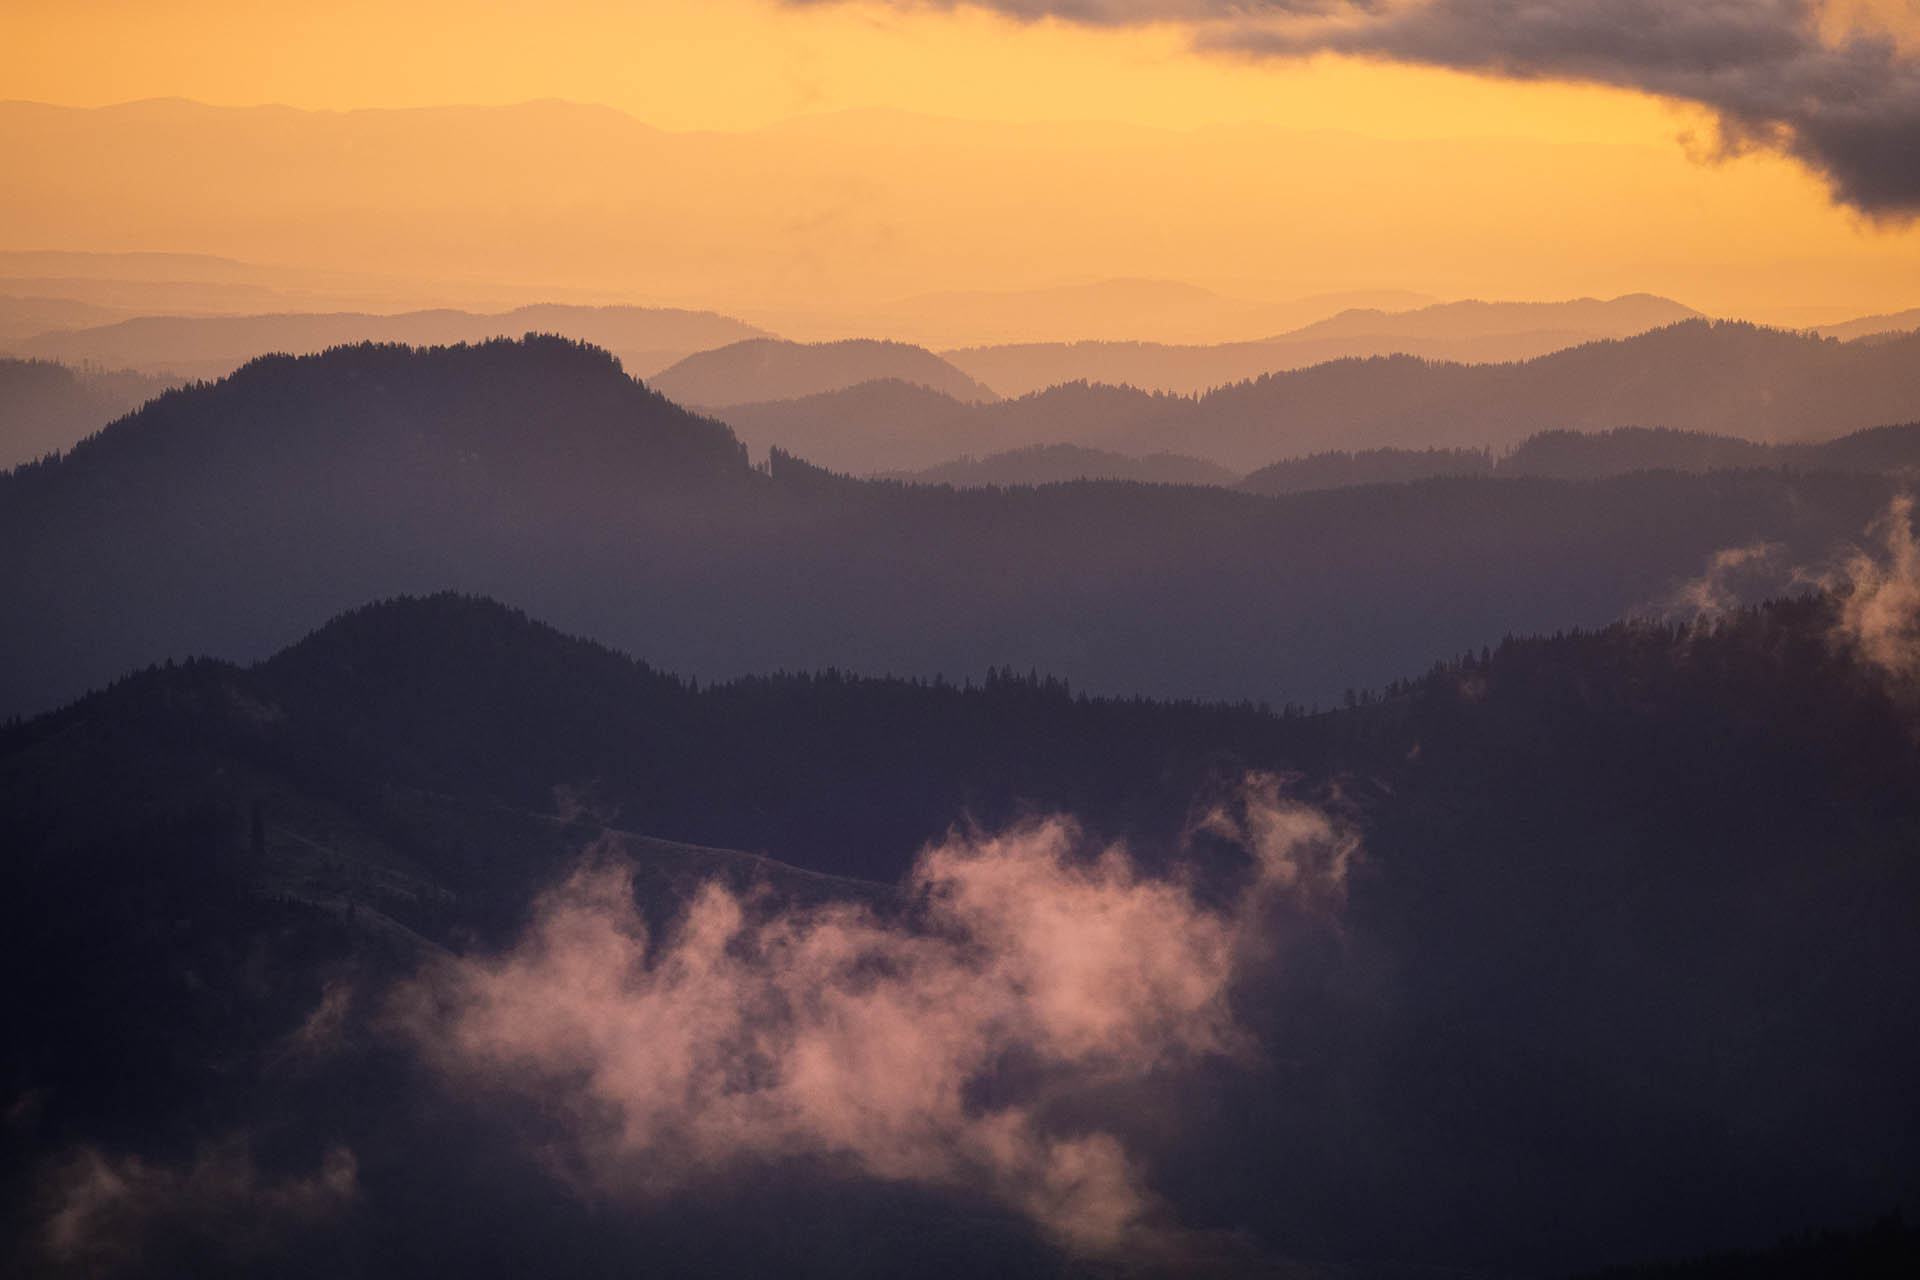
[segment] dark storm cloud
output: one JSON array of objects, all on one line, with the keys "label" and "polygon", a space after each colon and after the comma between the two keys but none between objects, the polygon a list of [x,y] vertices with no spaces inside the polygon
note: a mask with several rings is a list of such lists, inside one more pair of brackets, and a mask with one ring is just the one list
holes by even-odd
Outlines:
[{"label": "dark storm cloud", "polygon": [[1828,179],[1835,199],[1873,217],[1906,220],[1920,215],[1920,63],[1883,33],[1859,27],[1823,36],[1821,0],[1353,0],[1162,0],[988,0],[986,6],[1025,19],[1045,16],[1102,26],[1166,21],[1191,25],[1200,48],[1260,57],[1293,58],[1327,52],[1522,79],[1551,79],[1605,84],[1699,104],[1714,114],[1727,153],[1760,146],[1790,154]]},{"label": "dark storm cloud", "polygon": [[[1372,11],[1379,7],[1377,0],[887,0],[898,8],[987,8],[1028,22],[1049,18],[1097,26],[1144,25],[1154,23],[1193,23],[1220,20],[1239,20],[1271,15],[1322,14],[1339,11]],[[786,0],[797,7],[838,3],[842,0]]]}]

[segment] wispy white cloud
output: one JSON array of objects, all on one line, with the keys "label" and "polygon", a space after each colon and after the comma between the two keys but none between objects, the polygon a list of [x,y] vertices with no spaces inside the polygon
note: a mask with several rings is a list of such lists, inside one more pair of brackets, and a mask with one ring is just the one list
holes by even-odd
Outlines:
[{"label": "wispy white cloud", "polygon": [[1279,907],[1321,912],[1337,905],[1358,840],[1322,812],[1286,801],[1277,781],[1256,777],[1239,797],[1204,817],[1206,831],[1244,844],[1252,867],[1246,888],[1225,906],[1205,906],[1185,879],[1146,876],[1123,847],[1092,848],[1072,821],[1049,818],[996,836],[954,837],[923,852],[904,888],[909,910],[898,920],[854,904],[783,910],[709,883],[665,936],[651,938],[635,906],[631,869],[615,860],[593,861],[541,901],[528,935],[502,956],[441,962],[403,993],[395,1009],[422,1052],[460,1087],[522,1094],[567,1117],[569,1166],[598,1188],[641,1196],[673,1191],[751,1163],[809,1154],[843,1159],[865,1176],[983,1192],[1024,1213],[1068,1247],[1091,1252],[1155,1247],[1158,1206],[1143,1166],[1114,1125],[1088,1120],[1087,1101],[1105,1087],[1171,1079],[1203,1059],[1256,1052],[1231,1012],[1230,993]]}]

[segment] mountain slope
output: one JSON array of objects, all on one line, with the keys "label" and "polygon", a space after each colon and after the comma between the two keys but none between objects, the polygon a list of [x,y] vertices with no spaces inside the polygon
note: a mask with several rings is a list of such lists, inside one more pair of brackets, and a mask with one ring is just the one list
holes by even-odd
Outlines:
[{"label": "mountain slope", "polygon": [[965,402],[989,401],[998,397],[928,350],[903,343],[860,339],[810,344],[755,338],[694,354],[655,374],[649,381],[657,390],[683,403],[711,408],[808,397],[878,381],[894,381],[926,388]]},{"label": "mountain slope", "polygon": [[[1505,633],[1599,623],[1665,599],[1728,548],[1778,542],[1781,568],[1824,565],[1882,514],[1900,482],[1881,474],[1769,471],[1646,473],[1591,482],[1475,477],[1264,498],[1217,489],[1111,483],[963,490],[844,480],[776,452],[758,473],[725,426],[689,415],[626,377],[604,353],[550,339],[447,349],[359,348],[258,362],[222,383],[170,393],[66,455],[0,482],[0,641],[0,710],[44,709],[139,663],[194,654],[259,658],[360,599],[454,588],[488,594],[702,680],[785,667],[955,676],[995,666],[1041,667],[1097,691],[1323,703],[1421,663],[1423,654],[1484,644]],[[1097,404],[1103,393],[1091,388],[1062,394]]]},{"label": "mountain slope", "polygon": [[1235,474],[1195,458],[1169,453],[1137,457],[1067,445],[1039,445],[978,458],[964,457],[916,472],[896,473],[885,477],[920,484],[940,484],[964,487],[1055,484],[1081,480],[1110,480],[1143,483],[1198,485],[1221,485],[1235,482]]},{"label": "mountain slope", "polygon": [[[942,429],[964,434],[968,451],[978,454],[1042,443],[1070,443],[1128,453],[1183,452],[1244,472],[1286,457],[1336,450],[1453,448],[1504,449],[1544,430],[1593,431],[1633,425],[1728,435],[1761,442],[1811,441],[1920,416],[1920,336],[1846,343],[1736,323],[1688,321],[1626,339],[1592,342],[1520,362],[1478,365],[1429,362],[1409,356],[1345,359],[1274,373],[1191,397],[1152,394],[1127,388],[1074,384],[976,409]],[[854,462],[863,439],[883,440],[911,431],[914,423],[864,417],[852,404],[834,437],[841,469],[860,472],[873,468]],[[756,409],[755,429],[776,441],[784,428],[777,405]]]},{"label": "mountain slope", "polygon": [[23,361],[0,358],[0,472],[68,447],[175,384],[166,379],[125,371],[76,370],[50,361]]},{"label": "mountain slope", "polygon": [[1495,303],[1465,301],[1394,311],[1357,307],[1271,338],[1203,346],[1180,346],[1138,341],[1085,341],[1017,344],[946,351],[944,357],[1010,398],[1066,382],[1088,380],[1189,396],[1265,374],[1341,359],[1401,354],[1460,363],[1497,363],[1528,359],[1598,339],[1627,337],[1700,315],[1689,307],[1649,295],[1630,295],[1605,301],[1586,299],[1554,303]]},{"label": "mountain slope", "polygon": [[1405,357],[1336,362],[1219,389],[1164,419],[1103,437],[1111,446],[1138,448],[1181,432],[1185,448],[1229,465],[1259,465],[1259,455],[1337,447],[1501,447],[1546,429],[1598,430],[1630,424],[1736,435],[1763,442],[1809,440],[1913,418],[1920,395],[1920,337],[1882,344],[1846,344],[1740,324],[1690,321],[1629,339],[1591,343],[1516,364],[1478,366],[1432,365]]},{"label": "mountain slope", "polygon": [[1883,472],[1907,477],[1920,467],[1920,423],[1873,428],[1816,444],[1763,444],[1735,437],[1661,428],[1623,427],[1588,433],[1562,430],[1538,432],[1498,459],[1473,450],[1381,450],[1329,453],[1281,461],[1252,473],[1239,483],[1247,493],[1278,494],[1320,488],[1478,474],[1592,481],[1651,469],[1696,472],[1760,467],[1834,471]]},{"label": "mountain slope", "polygon": [[[996,831],[1034,808],[1076,813],[1102,837],[1127,837],[1148,868],[1231,885],[1232,851],[1178,836],[1245,769],[1282,770],[1301,800],[1333,807],[1362,832],[1365,850],[1331,916],[1280,917],[1235,1011],[1261,1050],[1202,1069],[1175,1102],[1084,1092],[1080,1117],[1130,1113],[1141,1166],[1172,1217],[1241,1233],[1240,1275],[1318,1264],[1331,1274],[1545,1274],[1765,1242],[1789,1224],[1847,1223],[1920,1191],[1912,1090],[1920,1039],[1899,1012],[1920,996],[1920,887],[1911,856],[1920,810],[1912,700],[1837,636],[1841,601],[1810,597],[1688,628],[1640,625],[1503,643],[1318,717],[1075,697],[1053,680],[1001,674],[973,689],[827,675],[759,678],[699,689],[483,601],[441,596],[358,609],[252,670],[205,662],[143,672],[60,712],[0,731],[0,948],[13,968],[46,976],[7,988],[5,1065],[18,1090],[60,1081],[17,1117],[4,1186],[22,1190],[78,1142],[140,1186],[169,1183],[110,1162],[129,1148],[163,1171],[211,1133],[254,1132],[261,1178],[304,1172],[335,1145],[354,1156],[353,1204],[289,1224],[259,1195],[257,1249],[292,1249],[324,1270],[406,1275],[417,1256],[458,1256],[473,1275],[521,1274],[535,1255],[614,1275],[640,1257],[669,1272],[701,1268],[692,1243],[729,1224],[748,1262],[837,1273],[902,1266],[1060,1274],[1049,1244],[949,1188],[905,1214],[844,1164],[775,1160],[711,1214],[692,1204],[602,1191],[619,1212],[582,1212],[571,1168],[554,1160],[566,1115],[555,1098],[530,1115],[453,1096],[394,1039],[395,985],[454,956],[490,966],[522,928],[529,896],[593,847],[637,865],[639,904],[660,929],[702,884],[763,885],[757,911],[891,898],[846,870],[892,881],[920,839],[973,819]],[[196,1202],[156,1197],[152,1220],[123,1223],[155,1271],[204,1271],[222,1220],[194,1235]],[[45,1195],[9,1198],[8,1239],[35,1261]],[[787,867],[697,842],[720,828],[758,834]],[[795,1231],[811,1215],[868,1222],[856,1235]],[[670,980],[658,967],[612,985]],[[793,1202],[786,1181],[823,1190]]]},{"label": "mountain slope", "polygon": [[1818,331],[1821,335],[1847,341],[1859,338],[1907,333],[1920,328],[1920,307],[1899,312],[1865,317],[1842,323],[1820,326]]}]

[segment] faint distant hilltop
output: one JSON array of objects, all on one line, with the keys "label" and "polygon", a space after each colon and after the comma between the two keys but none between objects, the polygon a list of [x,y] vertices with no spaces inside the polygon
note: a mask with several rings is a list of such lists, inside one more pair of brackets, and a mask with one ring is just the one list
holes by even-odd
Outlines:
[{"label": "faint distant hilltop", "polygon": [[811,344],[756,338],[690,356],[650,377],[652,387],[683,405],[710,408],[804,397],[838,390],[876,380],[889,380],[926,388],[963,403],[990,402],[999,398],[994,391],[925,349],[901,342],[857,339]]},{"label": "faint distant hilltop", "polygon": [[1464,363],[1494,363],[1527,359],[1598,339],[1627,337],[1701,315],[1692,308],[1666,298],[1639,293],[1609,300],[1583,299],[1560,302],[1453,302],[1400,311],[1356,307],[1263,340],[1206,345],[1178,345],[1133,341],[1089,341],[1011,344],[944,351],[946,359],[1010,398],[1077,380],[1133,386],[1144,390],[1191,394],[1265,374],[1344,358],[1399,354]]},{"label": "faint distant hilltop", "polygon": [[0,472],[64,449],[176,384],[176,380],[123,370],[76,369],[48,361],[25,361],[0,358]]},{"label": "faint distant hilltop", "polygon": [[[617,355],[633,374],[646,376],[698,351],[764,335],[764,331],[736,319],[710,312],[663,308],[542,304],[487,315],[446,308],[387,315],[348,312],[186,316],[150,314],[89,328],[57,329],[26,339],[0,340],[15,355],[201,378],[220,377],[261,354],[310,354],[335,346],[374,341],[423,346],[470,342],[540,331],[594,344]],[[0,320],[32,310],[16,299],[0,298]]]}]

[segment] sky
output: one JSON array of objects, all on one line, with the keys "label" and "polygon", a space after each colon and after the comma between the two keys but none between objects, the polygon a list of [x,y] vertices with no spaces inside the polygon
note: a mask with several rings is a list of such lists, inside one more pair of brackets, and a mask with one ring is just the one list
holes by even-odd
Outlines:
[{"label": "sky", "polygon": [[[428,274],[492,273],[577,288],[598,274],[657,300],[776,308],[828,289],[847,307],[944,288],[1031,288],[1118,275],[1176,278],[1272,300],[1338,288],[1405,288],[1446,296],[1549,297],[1646,289],[1707,308],[1813,321],[1920,304],[1920,0],[994,0],[987,4],[770,0],[476,0],[267,6],[229,1],[13,0],[0,56],[0,98],[86,108],[169,96],[229,107],[277,104],[314,111],[513,104],[548,98],[607,107],[661,130],[695,134],[764,131],[795,119],[874,109],[1030,129],[981,132],[962,143],[934,127],[923,149],[875,142],[872,116],[842,117],[834,152],[796,190],[870,178],[891,205],[887,234],[925,252],[869,254],[859,240],[793,249],[779,228],[728,222],[761,250],[678,274],[651,260],[597,266],[521,254],[507,229],[459,263],[378,235],[343,232],[318,249],[311,229],[203,214],[107,231],[33,196],[37,214],[0,220],[0,249],[179,249],[306,266],[418,265]],[[1066,144],[1034,145],[1031,126],[1094,123],[1200,134],[1180,182],[1248,210],[1238,224],[1162,185],[1136,187],[1137,220],[1092,232],[1082,253],[1076,229],[1106,220],[1111,191],[995,205],[999,250],[968,229],[956,254],[940,208],[953,163],[975,164],[983,180],[1018,183]],[[94,199],[101,147],[40,146],[36,181]],[[1163,175],[1170,141],[1090,131],[1082,150],[1116,169]],[[1330,133],[1358,138],[1345,159],[1272,139]],[[730,198],[767,198],[751,173],[726,172],[713,181]],[[1294,207],[1308,211],[1282,247],[1265,234]],[[686,209],[656,220],[663,234],[712,217]],[[1160,250],[1183,239],[1212,241],[1220,253]],[[1401,198],[1345,216],[1341,200],[1380,202],[1383,190]],[[804,251],[805,269],[768,263]]]}]

